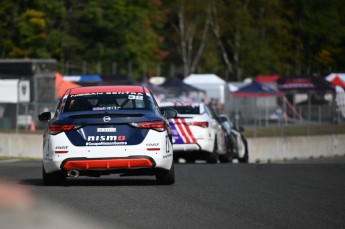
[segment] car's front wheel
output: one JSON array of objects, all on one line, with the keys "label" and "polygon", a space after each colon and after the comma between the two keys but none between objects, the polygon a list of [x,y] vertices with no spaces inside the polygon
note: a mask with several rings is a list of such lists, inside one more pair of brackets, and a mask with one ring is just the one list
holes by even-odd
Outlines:
[{"label": "car's front wheel", "polygon": [[44,168],[44,166],[42,166],[42,174],[43,184],[47,186],[57,185],[61,185],[66,180],[66,176],[61,172],[47,173],[46,172]]},{"label": "car's front wheel", "polygon": [[162,185],[170,185],[175,183],[175,176],[174,165],[173,163],[170,169],[171,170],[160,170],[156,172],[156,180],[157,184]]}]

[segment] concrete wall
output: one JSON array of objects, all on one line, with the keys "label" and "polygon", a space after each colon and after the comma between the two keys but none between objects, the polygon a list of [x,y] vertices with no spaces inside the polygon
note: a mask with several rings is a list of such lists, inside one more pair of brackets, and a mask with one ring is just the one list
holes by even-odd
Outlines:
[{"label": "concrete wall", "polygon": [[307,136],[276,138],[252,138],[248,139],[249,152],[250,162],[268,162],[285,160],[302,159],[339,156],[345,155],[345,135],[321,135],[319,136]]},{"label": "concrete wall", "polygon": [[13,157],[25,157],[42,158],[43,135],[37,134],[16,134],[4,133],[0,133],[0,156]]},{"label": "concrete wall", "polygon": [[[309,136],[277,138],[273,137],[267,138],[249,138],[248,141],[250,162],[257,162],[264,163],[284,160],[303,159],[323,157],[341,156],[345,154],[345,135],[324,135],[320,136]],[[34,134],[18,134],[0,133],[0,156],[15,157],[25,157],[42,158],[42,135]]]}]

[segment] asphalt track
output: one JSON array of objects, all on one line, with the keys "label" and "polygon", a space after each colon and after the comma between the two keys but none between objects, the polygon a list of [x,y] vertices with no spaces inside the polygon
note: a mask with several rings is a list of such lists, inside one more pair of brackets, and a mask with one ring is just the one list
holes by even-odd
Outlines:
[{"label": "asphalt track", "polygon": [[[52,217],[52,212],[46,209],[57,206],[64,214],[57,216],[57,222],[65,222],[65,216],[72,218],[82,216],[76,222],[80,228],[91,228],[89,222],[93,222],[99,228],[248,228],[345,228],[345,157],[340,158],[270,164],[176,164],[176,184],[169,186],[158,186],[152,177],[119,177],[115,175],[98,178],[85,178],[69,179],[64,186],[44,187],[41,181],[41,161],[22,161],[0,162],[0,177],[12,181],[32,190],[37,201],[45,200],[43,212],[39,217]],[[14,222],[8,221],[6,229]],[[30,212],[36,211],[34,207]]]}]

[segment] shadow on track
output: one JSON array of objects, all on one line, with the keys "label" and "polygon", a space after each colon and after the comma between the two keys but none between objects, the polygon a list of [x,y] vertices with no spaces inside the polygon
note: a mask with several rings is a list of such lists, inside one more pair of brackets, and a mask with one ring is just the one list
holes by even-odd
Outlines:
[{"label": "shadow on track", "polygon": [[[127,178],[77,178],[75,179],[71,178],[67,178],[65,182],[60,185],[55,185],[58,186],[62,187],[77,186],[153,186],[158,185],[154,179],[149,179]],[[19,182],[19,183],[24,185],[39,186],[44,186],[42,180],[43,179],[24,179]]]}]

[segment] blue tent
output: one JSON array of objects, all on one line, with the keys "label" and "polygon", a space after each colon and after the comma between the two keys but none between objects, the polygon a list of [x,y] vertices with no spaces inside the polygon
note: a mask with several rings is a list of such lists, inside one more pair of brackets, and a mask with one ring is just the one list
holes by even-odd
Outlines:
[{"label": "blue tent", "polygon": [[74,82],[83,83],[98,83],[102,82],[102,78],[98,75],[94,74],[90,74],[88,75],[65,75],[62,77],[66,80]]},{"label": "blue tent", "polygon": [[284,96],[284,93],[283,93],[268,86],[264,84],[258,83],[260,82],[253,81],[253,82],[240,88],[235,92],[232,93],[233,96],[242,97],[257,97],[276,96]]}]

